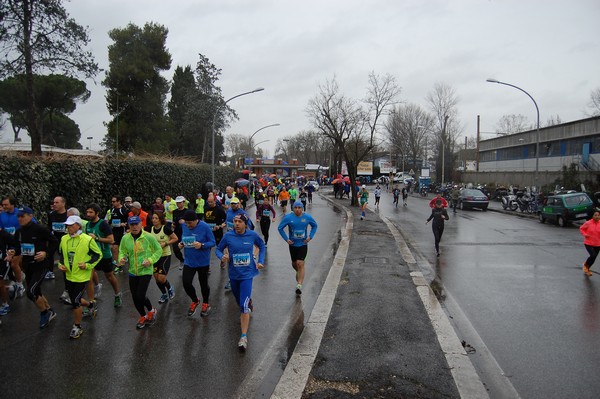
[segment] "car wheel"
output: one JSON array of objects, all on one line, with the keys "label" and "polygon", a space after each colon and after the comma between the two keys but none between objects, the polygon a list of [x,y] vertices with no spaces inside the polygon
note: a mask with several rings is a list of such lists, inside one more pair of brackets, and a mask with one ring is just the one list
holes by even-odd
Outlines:
[{"label": "car wheel", "polygon": [[561,227],[565,227],[566,223],[564,218],[562,216],[558,216],[557,219],[557,224]]},{"label": "car wheel", "polygon": [[542,213],[540,213],[542,212],[538,213],[538,217],[540,222],[543,223],[545,223],[546,220]]},{"label": "car wheel", "polygon": [[485,206],[481,208],[483,212],[484,211],[487,211],[487,208],[489,207]]}]

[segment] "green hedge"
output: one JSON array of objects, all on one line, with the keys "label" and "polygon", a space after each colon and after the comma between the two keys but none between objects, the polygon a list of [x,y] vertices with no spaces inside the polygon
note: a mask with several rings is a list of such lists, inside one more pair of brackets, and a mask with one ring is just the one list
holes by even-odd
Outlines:
[{"label": "green hedge", "polygon": [[[0,194],[15,196],[19,204],[26,204],[35,211],[35,216],[44,222],[52,200],[57,194],[67,199],[67,207],[76,207],[83,213],[87,204],[95,201],[108,210],[112,195],[130,196],[141,203],[145,208],[152,204],[155,198],[167,194],[174,196],[183,195],[190,199],[195,197],[202,187],[211,177],[211,165],[178,162],[170,160],[75,158],[35,158],[11,156],[0,156]],[[215,167],[215,178],[217,186],[222,187],[232,184],[241,174],[228,167]]]}]

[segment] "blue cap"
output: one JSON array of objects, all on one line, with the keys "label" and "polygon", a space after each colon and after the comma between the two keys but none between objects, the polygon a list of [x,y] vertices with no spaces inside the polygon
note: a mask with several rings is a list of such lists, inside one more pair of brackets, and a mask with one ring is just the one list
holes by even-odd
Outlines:
[{"label": "blue cap", "polygon": [[132,225],[133,224],[140,224],[141,222],[141,220],[139,216],[132,216],[128,218],[128,224]]},{"label": "blue cap", "polygon": [[293,207],[297,207],[304,208],[303,204],[302,202],[297,200],[297,201],[294,202]]},{"label": "blue cap", "polygon": [[17,211],[17,216],[21,216],[25,214],[29,214],[33,215],[33,210],[30,208],[25,206],[20,208]]}]

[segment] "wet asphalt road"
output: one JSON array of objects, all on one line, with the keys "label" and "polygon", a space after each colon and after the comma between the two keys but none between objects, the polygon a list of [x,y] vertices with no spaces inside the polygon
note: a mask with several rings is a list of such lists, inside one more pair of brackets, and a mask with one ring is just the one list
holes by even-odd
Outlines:
[{"label": "wet asphalt road", "polygon": [[[453,298],[446,303],[448,313],[454,320],[459,337],[473,343],[473,330],[481,338],[503,371],[493,368],[482,347],[473,344],[478,351],[470,357],[493,397],[506,397],[507,391],[498,380],[508,380],[522,398],[596,398],[600,396],[600,381],[597,377],[597,369],[600,364],[600,272],[589,279],[582,274],[581,265],[587,256],[577,225],[563,228],[550,224],[542,224],[535,219],[488,211],[459,211],[446,223],[441,245],[442,255],[436,258],[431,227],[424,222],[430,213],[427,200],[410,196],[407,207],[393,208],[390,194],[384,194],[378,213],[389,217],[401,230],[425,276],[442,297]],[[458,315],[464,312],[466,320]]]},{"label": "wet asphalt road", "polygon": [[[267,251],[266,268],[254,279],[253,300],[255,311],[252,315],[249,333],[249,350],[243,355],[236,348],[239,335],[239,310],[231,293],[223,289],[226,281],[226,271],[219,268],[217,259],[213,256],[210,278],[212,313],[201,319],[199,310],[191,319],[186,314],[190,302],[181,285],[181,273],[177,268],[178,263],[174,257],[169,279],[177,294],[171,303],[158,305],[160,293],[154,282],[150,284],[149,297],[158,311],[158,321],[154,326],[141,330],[135,328],[138,315],[133,306],[125,274],[117,275],[124,294],[123,308],[113,309],[112,289],[102,275],[103,291],[99,301],[99,312],[95,320],[85,319],[82,324],[85,331],[80,340],[68,340],[72,319],[70,307],[59,303],[58,298],[64,287],[61,278],[45,282],[42,289],[59,316],[44,330],[39,329],[39,314],[32,303],[25,298],[18,299],[11,304],[11,312],[0,320],[0,350],[3,357],[0,390],[7,397],[55,398],[112,397],[124,398],[151,397],[191,397],[214,398],[245,397],[269,397],[278,380],[317,298],[329,269],[338,238],[342,217],[327,202],[314,195],[314,203],[307,208],[320,225],[317,235],[309,245],[306,276],[302,299],[295,298],[295,281],[287,247],[276,230],[282,216],[278,207],[277,221],[270,228],[271,237]],[[197,280],[195,285],[199,295]]]}]

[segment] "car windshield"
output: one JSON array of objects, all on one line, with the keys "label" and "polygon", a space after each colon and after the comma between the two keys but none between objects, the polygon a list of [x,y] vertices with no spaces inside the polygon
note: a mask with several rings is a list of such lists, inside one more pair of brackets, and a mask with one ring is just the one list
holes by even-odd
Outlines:
[{"label": "car windshield", "polygon": [[591,203],[591,201],[587,195],[585,194],[579,194],[581,195],[577,195],[566,197],[565,200],[565,204],[568,206],[574,206]]}]

